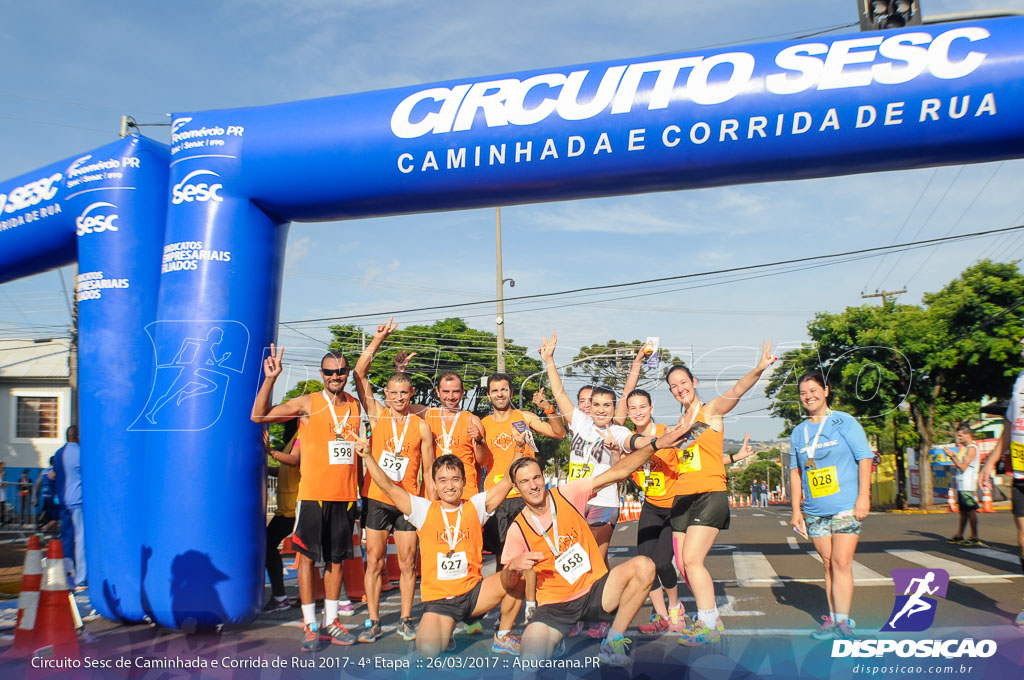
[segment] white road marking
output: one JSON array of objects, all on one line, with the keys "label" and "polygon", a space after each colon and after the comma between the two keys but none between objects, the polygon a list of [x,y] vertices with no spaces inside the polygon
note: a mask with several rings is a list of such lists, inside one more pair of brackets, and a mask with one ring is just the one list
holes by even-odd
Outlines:
[{"label": "white road marking", "polygon": [[[875,571],[856,561],[853,561],[852,566],[855,585],[872,586],[876,586],[885,585],[891,583],[893,579],[885,576]],[[822,559],[816,551],[809,551],[806,553],[820,563],[822,563]]]},{"label": "white road marking", "polygon": [[896,557],[929,569],[941,568],[946,570],[949,574],[951,579],[969,581],[977,583],[1004,583],[1008,581],[1007,575],[993,575],[967,566],[959,562],[939,557],[935,555],[908,549],[888,549],[887,553]]},{"label": "white road marking", "polygon": [[732,556],[736,575],[736,580],[741,586],[760,587],[770,587],[783,584],[765,555],[761,552],[734,552]]},{"label": "white road marking", "polygon": [[960,548],[966,552],[1007,562],[1015,565],[1019,565],[1019,558],[1011,554],[985,547],[980,547],[968,548]]},{"label": "white road marking", "polygon": [[790,536],[786,538],[790,548],[795,550],[799,550],[799,546],[795,537]]},{"label": "white road marking", "polygon": [[786,526],[787,522],[783,520],[779,520],[780,527],[781,526]]}]

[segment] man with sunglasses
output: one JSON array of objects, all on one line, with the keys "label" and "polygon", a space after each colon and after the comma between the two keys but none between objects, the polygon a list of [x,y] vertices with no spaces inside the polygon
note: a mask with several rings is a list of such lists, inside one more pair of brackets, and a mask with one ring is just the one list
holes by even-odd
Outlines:
[{"label": "man with sunglasses", "polygon": [[[322,358],[320,371],[325,387],[322,392],[301,395],[271,408],[271,396],[274,384],[282,371],[283,347],[275,351],[273,343],[264,365],[265,379],[256,397],[251,418],[256,423],[282,422],[294,418],[300,418],[299,436],[302,442],[301,472],[293,542],[299,556],[298,576],[300,599],[304,622],[303,651],[318,652],[321,642],[343,645],[355,644],[356,639],[337,618],[342,579],[342,560],[353,558],[353,526],[357,516],[356,503],[359,497],[359,483],[354,444],[360,437],[361,414],[359,401],[344,391],[350,369],[346,357],[329,352]],[[324,581],[325,597],[323,627],[317,627],[313,594],[313,563],[322,559],[325,563]]]}]

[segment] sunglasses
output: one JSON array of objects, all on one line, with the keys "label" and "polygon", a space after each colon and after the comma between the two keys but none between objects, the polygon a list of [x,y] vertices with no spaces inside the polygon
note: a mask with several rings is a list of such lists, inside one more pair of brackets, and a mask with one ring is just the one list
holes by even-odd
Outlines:
[{"label": "sunglasses", "polygon": [[323,369],[322,367],[321,372],[325,377],[338,376],[343,376],[348,374],[349,370],[348,368],[328,369]]}]

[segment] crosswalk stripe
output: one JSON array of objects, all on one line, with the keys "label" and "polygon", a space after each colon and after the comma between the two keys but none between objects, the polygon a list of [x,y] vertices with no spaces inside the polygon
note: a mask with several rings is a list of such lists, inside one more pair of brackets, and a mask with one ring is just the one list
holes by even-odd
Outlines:
[{"label": "crosswalk stripe", "polygon": [[783,583],[763,552],[734,552],[732,556],[736,578],[738,585],[754,587],[772,587]]},{"label": "crosswalk stripe", "polygon": [[966,552],[1007,562],[1015,565],[1019,565],[1019,557],[1000,551],[984,547],[981,548],[960,548]]},{"label": "crosswalk stripe", "polygon": [[940,568],[946,570],[952,579],[958,579],[978,583],[1003,583],[1010,582],[1007,578],[986,573],[957,562],[915,550],[903,549],[886,549],[887,554],[930,569]]},{"label": "crosswalk stripe", "polygon": [[[866,586],[881,586],[890,584],[892,581],[892,577],[887,577],[875,571],[856,561],[852,561],[852,568],[855,585]],[[823,563],[822,559],[816,551],[809,551],[806,553],[820,563]]]},{"label": "crosswalk stripe", "polygon": [[797,542],[795,537],[790,536],[786,538],[790,548],[795,550],[799,550],[799,546]]}]

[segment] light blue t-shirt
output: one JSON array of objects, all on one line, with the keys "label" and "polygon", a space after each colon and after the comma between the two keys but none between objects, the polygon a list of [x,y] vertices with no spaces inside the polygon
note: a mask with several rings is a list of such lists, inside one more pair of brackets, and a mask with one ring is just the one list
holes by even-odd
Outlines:
[{"label": "light blue t-shirt", "polygon": [[64,478],[64,484],[63,493],[58,492],[64,505],[74,507],[82,505],[81,476],[81,460],[79,443],[69,442],[63,447],[62,454],[58,459],[63,464]]},{"label": "light blue t-shirt", "polygon": [[808,419],[795,428],[791,435],[790,469],[801,468],[804,498],[803,512],[810,515],[827,516],[853,509],[859,491],[858,460],[874,458],[862,427],[852,415],[833,410],[826,418],[814,454],[815,467],[819,470],[835,466],[839,490],[834,493],[816,498],[811,497],[806,465],[808,452],[821,423],[811,423]]}]

